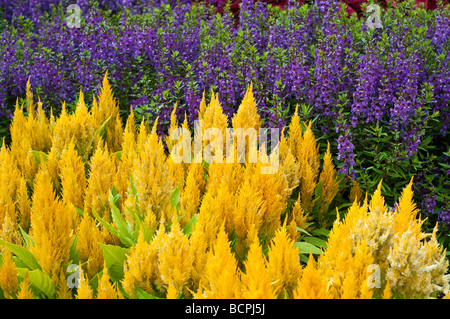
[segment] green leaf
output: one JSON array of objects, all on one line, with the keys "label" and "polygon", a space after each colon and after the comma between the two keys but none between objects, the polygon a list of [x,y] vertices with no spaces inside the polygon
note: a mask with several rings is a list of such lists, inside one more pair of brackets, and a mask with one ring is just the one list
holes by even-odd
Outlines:
[{"label": "green leaf", "polygon": [[126,221],[123,217],[120,211],[116,205],[116,201],[117,197],[113,195],[111,189],[109,195],[111,207],[111,214],[114,222],[117,228],[117,236],[125,246],[130,247],[132,246],[134,242],[131,229]]},{"label": "green leaf", "polygon": [[5,245],[6,245],[9,250],[14,254],[31,270],[37,269],[41,269],[41,268],[37,261],[32,253],[25,248],[19,245],[7,242],[3,241],[5,240],[0,239],[0,244]]},{"label": "green leaf", "polygon": [[136,285],[135,284],[136,293],[138,297],[138,299],[162,299],[157,297],[153,295],[152,295],[138,286]]},{"label": "green leaf", "polygon": [[170,204],[172,208],[177,208],[178,211],[179,207],[179,204],[181,196],[181,179],[177,187],[171,192],[170,199]]},{"label": "green leaf", "polygon": [[318,247],[311,244],[307,242],[295,242],[294,245],[296,247],[299,249],[299,253],[301,253],[309,255],[310,253],[317,254],[321,254],[321,250]]},{"label": "green leaf", "polygon": [[311,234],[305,230],[297,226],[297,228],[296,226],[297,231],[304,233],[309,236],[311,236]]},{"label": "green leaf", "polygon": [[124,263],[126,259],[126,255],[129,251],[129,248],[125,248],[117,246],[99,243],[100,247],[102,248],[103,254],[104,259],[107,270],[110,277],[113,281],[117,282],[123,279],[124,273]]},{"label": "green leaf", "polygon": [[197,221],[198,214],[194,214],[187,224],[185,225],[183,229],[183,233],[188,236],[190,236],[192,233],[194,229],[195,225]]},{"label": "green leaf", "polygon": [[328,237],[330,232],[330,230],[322,228],[320,229],[315,229],[311,231],[314,235],[319,236],[323,236]]},{"label": "green leaf", "polygon": [[35,161],[39,164],[41,163],[41,155],[45,162],[49,161],[48,160],[47,154],[41,151],[29,150],[29,153],[32,153],[34,156]]},{"label": "green leaf", "polygon": [[25,277],[28,272],[28,277],[31,284],[33,286],[43,295],[41,297],[52,299],[56,298],[56,290],[50,277],[39,269],[31,270],[24,268],[17,268],[18,275],[23,278]]},{"label": "green leaf", "polygon": [[73,262],[71,263],[78,264],[79,260],[77,251],[77,247],[78,233],[73,240],[70,247],[69,252],[69,260]]},{"label": "green leaf", "polygon": [[302,237],[303,240],[314,245],[318,247],[325,248],[326,250],[327,245],[326,241],[323,240],[319,238],[315,237]]},{"label": "green leaf", "polygon": [[118,230],[115,228],[110,224],[102,219],[95,210],[95,209],[92,208],[92,212],[95,217],[109,232],[117,237],[118,237]]},{"label": "green leaf", "polygon": [[20,231],[24,239],[28,249],[29,250],[31,246],[31,244],[34,244],[34,240],[28,233],[27,234],[19,224],[18,226]]}]

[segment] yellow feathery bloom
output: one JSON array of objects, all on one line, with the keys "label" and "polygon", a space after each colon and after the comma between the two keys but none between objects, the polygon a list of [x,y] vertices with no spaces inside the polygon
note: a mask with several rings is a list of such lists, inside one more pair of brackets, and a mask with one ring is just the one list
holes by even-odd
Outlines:
[{"label": "yellow feathery bloom", "polygon": [[282,174],[285,178],[287,182],[288,188],[291,191],[299,185],[300,181],[300,166],[295,157],[291,151],[288,147],[287,139],[282,135],[279,145],[280,169]]},{"label": "yellow feathery bloom", "polygon": [[79,225],[78,234],[77,245],[76,249],[81,263],[87,262],[86,268],[87,270],[87,275],[90,279],[101,270],[104,262],[103,257],[103,253],[101,248],[99,244],[103,242],[102,235],[100,231],[97,227],[95,221],[91,219],[89,215],[85,213]]},{"label": "yellow feathery bloom", "polygon": [[99,215],[107,221],[109,221],[109,190],[112,188],[116,171],[116,167],[114,162],[111,157],[107,147],[103,147],[99,145],[90,160],[90,169],[87,189],[86,190],[84,208],[84,212],[92,215],[92,209],[96,211]]},{"label": "yellow feathery bloom", "polygon": [[28,190],[25,179],[22,175],[19,180],[19,187],[17,195],[17,202],[16,206],[17,210],[19,223],[22,228],[27,232],[28,232],[30,224],[31,207],[31,203],[30,199],[28,195]]},{"label": "yellow feathery bloom", "polygon": [[165,142],[168,149],[168,153],[170,154],[171,153],[173,148],[177,143],[179,141],[173,140],[171,139],[171,135],[175,130],[179,128],[178,122],[176,114],[177,109],[177,105],[176,103],[171,114],[170,119],[170,125],[167,136],[165,138]]},{"label": "yellow feathery bloom", "polygon": [[188,281],[191,275],[193,261],[193,257],[190,253],[189,241],[188,237],[184,235],[175,217],[172,220],[172,224],[171,231],[167,234],[165,239],[159,247],[159,259],[158,268],[163,282],[170,287],[171,286],[179,293],[182,291],[183,287]]},{"label": "yellow feathery bloom", "polygon": [[238,191],[236,198],[233,216],[234,231],[237,238],[237,242],[235,248],[235,253],[243,259],[249,246],[250,241],[257,237],[259,229],[262,223],[262,218],[265,208],[263,199],[260,192],[254,189],[247,179],[241,186]]},{"label": "yellow feathery bloom", "polygon": [[122,143],[123,132],[122,125],[120,118],[118,102],[115,99],[109,82],[107,76],[107,72],[106,72],[102,82],[101,92],[98,97],[98,101],[94,98],[93,106],[91,110],[93,121],[93,126],[96,130],[99,128],[108,120],[104,128],[106,143],[111,152],[119,151]]},{"label": "yellow feathery bloom", "polygon": [[[256,134],[253,138],[258,138],[261,122],[256,105],[253,94],[253,84],[251,83],[244,96],[243,100],[236,113],[232,119],[232,126],[235,133],[240,129],[242,129],[244,134],[247,129],[253,129]],[[249,160],[250,146],[249,136],[245,136],[245,145],[246,163]],[[234,141],[235,145],[238,141],[238,138],[235,136]]]},{"label": "yellow feathery bloom", "polygon": [[293,295],[295,299],[331,299],[332,296],[327,289],[327,283],[326,278],[322,275],[320,270],[317,268],[317,264],[312,254],[310,254],[308,263],[306,267],[302,271],[302,275],[298,282],[297,288],[294,290]]},{"label": "yellow feathery bloom", "polygon": [[35,297],[31,289],[31,284],[28,277],[28,271],[26,275],[26,276],[20,284],[19,287],[19,291],[17,294],[17,299],[35,299]]},{"label": "yellow feathery bloom", "polygon": [[273,282],[274,290],[278,298],[282,298],[286,292],[291,297],[293,296],[293,292],[297,285],[302,272],[297,248],[294,245],[294,243],[288,234],[285,225],[276,232],[276,233],[270,244],[270,249],[268,253],[268,260],[267,269],[272,282]]},{"label": "yellow feathery bloom", "polygon": [[31,90],[30,76],[27,81],[26,88],[26,96],[27,112],[30,117],[34,117],[35,113],[34,107],[33,94]]},{"label": "yellow feathery bloom", "polygon": [[244,165],[237,163],[222,163],[212,162],[208,168],[208,177],[205,188],[206,192],[209,192],[216,196],[220,184],[222,181],[226,182],[229,186],[230,190],[233,194],[236,193],[239,187],[244,179]]},{"label": "yellow feathery bloom", "polygon": [[205,267],[205,273],[202,281],[205,285],[205,290],[202,289],[203,285],[201,282],[199,290],[195,293],[194,297],[198,299],[202,298],[215,299],[238,299],[242,297],[241,290],[241,282],[238,274],[237,261],[230,249],[230,244],[223,225],[222,225],[218,233],[217,238],[209,254],[208,261]]},{"label": "yellow feathery bloom", "polygon": [[296,158],[299,163],[301,159],[300,157],[299,157],[301,153],[300,154],[300,149],[302,146],[302,138],[303,132],[300,121],[300,118],[298,114],[298,105],[296,105],[296,108],[289,125],[289,136],[287,140],[290,149],[292,153]]},{"label": "yellow feathery bloom", "polygon": [[277,297],[273,289],[273,285],[266,266],[267,262],[262,252],[258,237],[255,237],[250,246],[245,263],[244,262],[245,273],[241,274],[242,288],[242,298],[251,299],[273,299]]},{"label": "yellow feathery bloom", "polygon": [[299,163],[304,167],[305,163],[309,164],[313,172],[314,180],[318,178],[320,164],[319,159],[319,147],[311,128],[312,124],[311,120],[307,126],[305,123],[306,129],[304,133],[301,140],[301,144],[297,146],[297,158]]},{"label": "yellow feathery bloom", "polygon": [[214,162],[219,161],[224,159],[226,154],[226,132],[228,125],[228,117],[224,114],[217,95],[215,96],[213,91],[212,96],[210,103],[207,107],[203,115],[202,131],[203,141],[203,149],[209,145],[215,149],[210,154],[219,156],[218,150],[214,147],[216,144],[215,139],[218,137],[213,134],[210,137],[207,133],[209,129],[218,129],[221,133],[222,145],[218,144],[217,143],[217,147],[222,147],[222,159],[215,159]]},{"label": "yellow feathery bloom", "polygon": [[55,190],[58,195],[60,192],[61,185],[60,176],[60,164],[59,157],[54,147],[52,147],[48,155],[47,156],[47,160],[46,164]]},{"label": "yellow feathery bloom", "polygon": [[12,299],[16,297],[17,289],[18,291],[18,286],[17,271],[15,263],[13,262],[11,252],[5,246],[3,253],[2,263],[0,266],[0,287],[3,291],[5,298]]},{"label": "yellow feathery bloom", "polygon": [[382,181],[380,181],[377,187],[377,189],[374,193],[371,199],[370,204],[370,210],[373,211],[377,211],[381,213],[385,212],[386,210],[386,208],[384,198],[381,193],[381,191]]},{"label": "yellow feathery bloom", "polygon": [[205,91],[203,91],[202,99],[200,105],[198,113],[198,116],[199,120],[203,119],[203,116],[206,110],[206,104],[205,95]]},{"label": "yellow feathery bloom", "polygon": [[49,150],[52,144],[51,135],[51,129],[50,122],[45,113],[42,106],[42,103],[39,98],[37,113],[37,118],[33,122],[32,127],[33,125],[32,131],[34,134],[34,140],[32,145],[32,149],[46,152]]},{"label": "yellow feathery bloom", "polygon": [[363,193],[357,180],[352,180],[352,186],[350,190],[349,200],[353,203],[355,200],[359,202],[363,196]]},{"label": "yellow feathery bloom", "polygon": [[184,227],[189,221],[198,211],[200,206],[201,196],[201,191],[198,184],[196,177],[196,164],[191,164],[186,179],[185,185],[181,193],[180,202],[180,213],[181,217],[180,222],[181,227]]},{"label": "yellow feathery bloom", "polygon": [[[6,212],[3,219],[2,223],[0,227],[0,239],[2,239],[5,241],[20,245],[22,245],[23,241],[21,234],[19,233],[17,221],[14,210],[12,213]],[[10,216],[11,213],[14,216]]]},{"label": "yellow feathery bloom", "polygon": [[152,286],[152,282],[154,282],[159,274],[158,269],[158,252],[154,244],[150,244],[145,241],[143,233],[141,231],[138,237],[138,242],[132,246],[126,260],[124,270],[124,278],[122,282],[125,292],[132,298],[136,298],[136,286],[153,295],[155,292]]},{"label": "yellow feathery bloom", "polygon": [[395,214],[395,221],[394,232],[399,235],[400,235],[408,229],[413,222],[416,226],[415,231],[420,232],[420,228],[422,223],[420,220],[416,223],[416,216],[418,212],[416,205],[413,200],[413,193],[412,189],[413,179],[412,177],[409,183],[406,188],[402,191],[402,195],[399,199],[398,206],[396,210],[397,214]]},{"label": "yellow feathery bloom", "polygon": [[3,221],[6,215],[10,215],[11,220],[16,220],[16,206],[15,202],[19,199],[17,194],[20,187],[21,175],[19,169],[16,167],[15,162],[10,151],[8,151],[4,143],[0,151],[0,221],[4,222]]},{"label": "yellow feathery bloom", "polygon": [[[169,177],[169,172],[166,165],[166,157],[161,139],[158,142],[158,137],[156,131],[157,120],[152,131],[146,142],[141,146],[131,169],[132,176],[139,200],[139,210],[145,219],[149,216],[153,216],[158,224],[162,216],[169,222],[171,218],[172,210],[170,203],[170,196],[173,190],[177,186],[172,183]],[[153,227],[151,224],[147,226]]]},{"label": "yellow feathery bloom", "polygon": [[317,184],[316,176],[313,168],[310,164],[303,160],[300,170],[301,180],[300,192],[302,200],[302,206],[304,210],[307,214],[311,213],[315,203],[316,199],[313,198]]},{"label": "yellow feathery bloom", "polygon": [[50,276],[57,274],[62,265],[66,264],[69,259],[69,251],[72,240],[71,215],[67,213],[64,203],[55,197],[50,175],[45,162],[42,162],[34,183],[33,204],[31,215],[31,229],[30,234],[34,241],[34,245],[31,245],[30,251],[36,258],[43,271]]},{"label": "yellow feathery bloom", "polygon": [[124,299],[123,295],[119,291],[117,283],[111,283],[110,278],[107,271],[106,264],[103,269],[103,274],[100,279],[98,285],[97,294],[96,299]]},{"label": "yellow feathery bloom", "polygon": [[83,92],[80,91],[80,96],[74,114],[68,115],[63,102],[63,106],[62,111],[53,128],[53,134],[52,139],[53,147],[55,147],[58,157],[59,157],[62,151],[72,139],[75,145],[79,155],[84,160],[82,161],[87,162],[97,145],[100,138],[97,131],[99,129],[94,125],[94,121],[85,104]]},{"label": "yellow feathery bloom", "polygon": [[331,154],[330,149],[330,144],[328,143],[326,152],[324,156],[323,163],[323,169],[318,180],[322,182],[322,199],[319,210],[319,218],[322,218],[327,212],[329,206],[338,192],[338,182],[335,168],[333,163]]},{"label": "yellow feathery bloom", "polygon": [[65,276],[65,272],[63,268],[61,268],[58,272],[53,275],[52,276],[52,280],[56,290],[56,298],[59,299],[72,299],[72,293],[68,286],[67,281]]},{"label": "yellow feathery bloom", "polygon": [[62,190],[62,198],[65,203],[70,203],[79,208],[83,208],[86,189],[87,185],[85,167],[84,163],[81,157],[79,157],[72,140],[62,152],[59,165],[60,169],[61,184]]},{"label": "yellow feathery bloom", "polygon": [[76,299],[94,299],[94,293],[92,289],[89,284],[88,278],[84,275],[84,270],[83,272],[82,268],[80,264],[79,269],[80,273],[79,286],[77,289],[76,295]]}]

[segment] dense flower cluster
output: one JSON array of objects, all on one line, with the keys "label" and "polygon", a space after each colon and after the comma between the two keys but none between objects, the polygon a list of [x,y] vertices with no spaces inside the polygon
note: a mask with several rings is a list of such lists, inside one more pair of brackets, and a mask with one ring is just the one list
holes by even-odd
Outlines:
[{"label": "dense flower cluster", "polygon": [[[422,231],[422,222],[413,200],[412,179],[403,191],[394,210],[388,208],[381,193],[381,182],[370,200],[364,199],[357,183],[353,184],[350,198],[353,203],[343,219],[336,205],[340,190],[338,177],[329,147],[322,157],[310,124],[301,123],[297,108],[290,122],[270,151],[262,144],[257,162],[250,161],[250,155],[238,162],[236,153],[209,163],[196,161],[219,136],[205,138],[200,148],[188,153],[191,161],[178,163],[173,160],[179,140],[169,137],[159,138],[157,132],[158,118],[151,128],[144,120],[138,127],[132,112],[124,127],[109,82],[105,76],[98,96],[94,98],[93,108],[87,109],[82,91],[73,114],[64,108],[59,116],[45,115],[42,102],[34,103],[30,84],[27,89],[25,106],[17,104],[11,126],[12,142],[8,148],[3,142],[0,154],[0,296],[6,298],[74,298],[83,299],[162,298],[429,298],[441,293],[449,297],[448,261],[436,238],[436,227],[431,235]],[[194,128],[194,133],[206,135],[208,129],[258,129],[262,125],[251,85],[236,113],[230,120],[226,115],[214,91],[209,104],[203,98],[197,113],[204,126]],[[170,133],[182,128],[191,132],[187,119],[180,125],[176,119],[176,105],[171,114]],[[322,227],[331,212],[338,212],[330,232]],[[280,166],[268,174],[260,173],[276,158]],[[307,230],[326,234],[327,241],[310,236]],[[250,153],[252,145],[244,140],[245,147]]]}]

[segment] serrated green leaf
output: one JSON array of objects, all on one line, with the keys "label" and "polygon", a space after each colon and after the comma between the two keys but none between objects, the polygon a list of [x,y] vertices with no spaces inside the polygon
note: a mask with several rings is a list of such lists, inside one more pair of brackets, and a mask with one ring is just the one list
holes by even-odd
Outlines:
[{"label": "serrated green leaf", "polygon": [[327,245],[326,241],[323,240],[319,238],[315,237],[314,237],[304,236],[306,237],[302,237],[302,241],[303,240],[316,246],[321,248],[325,248],[326,250]]},{"label": "serrated green leaf", "polygon": [[99,243],[100,247],[102,248],[103,254],[104,259],[107,270],[110,277],[113,281],[117,282],[123,279],[124,273],[124,263],[126,259],[126,255],[129,251],[129,248],[125,248],[117,246]]},{"label": "serrated green leaf", "polygon": [[41,269],[41,268],[37,261],[32,253],[25,248],[19,245],[7,242],[1,239],[0,240],[0,244],[5,245],[6,245],[9,250],[14,254],[31,270],[37,269]]},{"label": "serrated green leaf", "polygon": [[318,229],[315,229],[311,231],[314,235],[319,236],[323,236],[328,237],[330,232],[330,230],[322,228]]},{"label": "serrated green leaf", "polygon": [[307,242],[295,242],[294,245],[296,247],[299,249],[299,253],[301,253],[309,255],[310,253],[317,254],[321,254],[321,250],[318,247],[311,244]]},{"label": "serrated green leaf", "polygon": [[135,285],[136,291],[136,292],[138,299],[161,299],[151,294],[139,287],[140,286]]},{"label": "serrated green leaf", "polygon": [[56,290],[50,277],[39,269],[31,270],[24,268],[17,268],[18,275],[22,278],[24,278],[28,272],[28,277],[31,284],[36,289],[41,293],[41,297],[45,298],[54,299],[56,296]]},{"label": "serrated green leaf", "polygon": [[197,221],[198,214],[194,214],[192,217],[184,227],[183,229],[183,233],[188,236],[190,236],[192,233],[195,227],[195,225]]},{"label": "serrated green leaf", "polygon": [[170,204],[172,208],[177,208],[178,211],[181,194],[181,179],[177,187],[171,192],[170,199]]}]

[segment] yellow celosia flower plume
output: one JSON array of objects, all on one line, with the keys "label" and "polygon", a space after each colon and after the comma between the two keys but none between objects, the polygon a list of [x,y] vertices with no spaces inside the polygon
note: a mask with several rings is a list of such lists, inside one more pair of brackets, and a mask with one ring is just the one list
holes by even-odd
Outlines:
[{"label": "yellow celosia flower plume", "polygon": [[17,271],[15,263],[13,262],[11,253],[8,248],[4,247],[3,251],[2,262],[0,266],[0,287],[3,291],[5,298],[11,299],[15,298],[18,288],[18,284]]},{"label": "yellow celosia flower plume", "polygon": [[286,229],[286,224],[276,232],[275,236],[271,242],[270,249],[268,253],[268,263],[267,267],[270,278],[273,283],[273,288],[277,298],[283,298],[286,294],[291,297],[293,296],[293,292],[297,285],[302,272],[302,267],[301,267],[298,255],[298,251],[294,244],[293,240],[289,236]]},{"label": "yellow celosia flower plume", "polygon": [[41,166],[34,183],[34,191],[32,199],[33,203],[31,215],[31,229],[30,234],[34,240],[34,244],[31,247],[30,251],[35,257],[44,272],[51,276],[58,274],[62,266],[69,261],[69,250],[73,235],[71,226],[72,224],[72,216],[68,213],[64,204],[60,199],[56,198],[50,175],[45,162],[41,161]]},{"label": "yellow celosia flower plume", "polygon": [[276,298],[274,287],[266,267],[267,261],[262,252],[262,248],[256,235],[250,245],[250,246],[244,266],[245,272],[241,274],[242,288],[242,298],[249,299],[272,299]]},{"label": "yellow celosia flower plume", "polygon": [[217,238],[209,255],[205,270],[204,276],[201,282],[199,290],[195,293],[194,297],[198,299],[208,298],[219,299],[236,299],[241,298],[241,284],[237,269],[237,261],[230,249],[230,244],[223,225],[222,225],[217,235]]},{"label": "yellow celosia flower plume", "polygon": [[35,299],[35,297],[31,289],[31,284],[29,280],[28,273],[28,271],[26,275],[26,276],[20,284],[19,287],[19,291],[17,294],[17,299]]},{"label": "yellow celosia flower plume", "polygon": [[328,284],[325,277],[317,267],[317,264],[312,254],[310,254],[308,263],[306,267],[302,269],[302,274],[301,279],[298,280],[297,288],[294,290],[293,297],[297,299],[329,299],[333,298],[327,288]]},{"label": "yellow celosia flower plume", "polygon": [[158,251],[154,244],[151,245],[144,240],[142,229],[138,237],[138,242],[132,246],[125,263],[124,272],[124,278],[122,282],[125,292],[132,298],[136,298],[136,286],[153,295],[156,294],[151,283],[156,281],[156,279],[159,274],[158,269]]},{"label": "yellow celosia flower plume", "polygon": [[80,260],[83,264],[87,262],[86,266],[86,274],[89,278],[93,278],[97,273],[101,271],[104,263],[103,254],[102,250],[99,243],[103,243],[102,235],[100,231],[97,227],[95,222],[89,215],[85,213],[80,223],[79,228],[77,232],[78,236],[77,242],[77,246],[76,246],[78,254]]},{"label": "yellow celosia flower plume", "polygon": [[162,281],[169,287],[173,287],[175,291],[179,294],[182,292],[183,287],[187,284],[189,279],[191,276],[193,261],[193,257],[190,253],[189,241],[188,237],[184,235],[175,217],[172,220],[172,225],[171,230],[159,247],[159,261],[158,266]]}]

